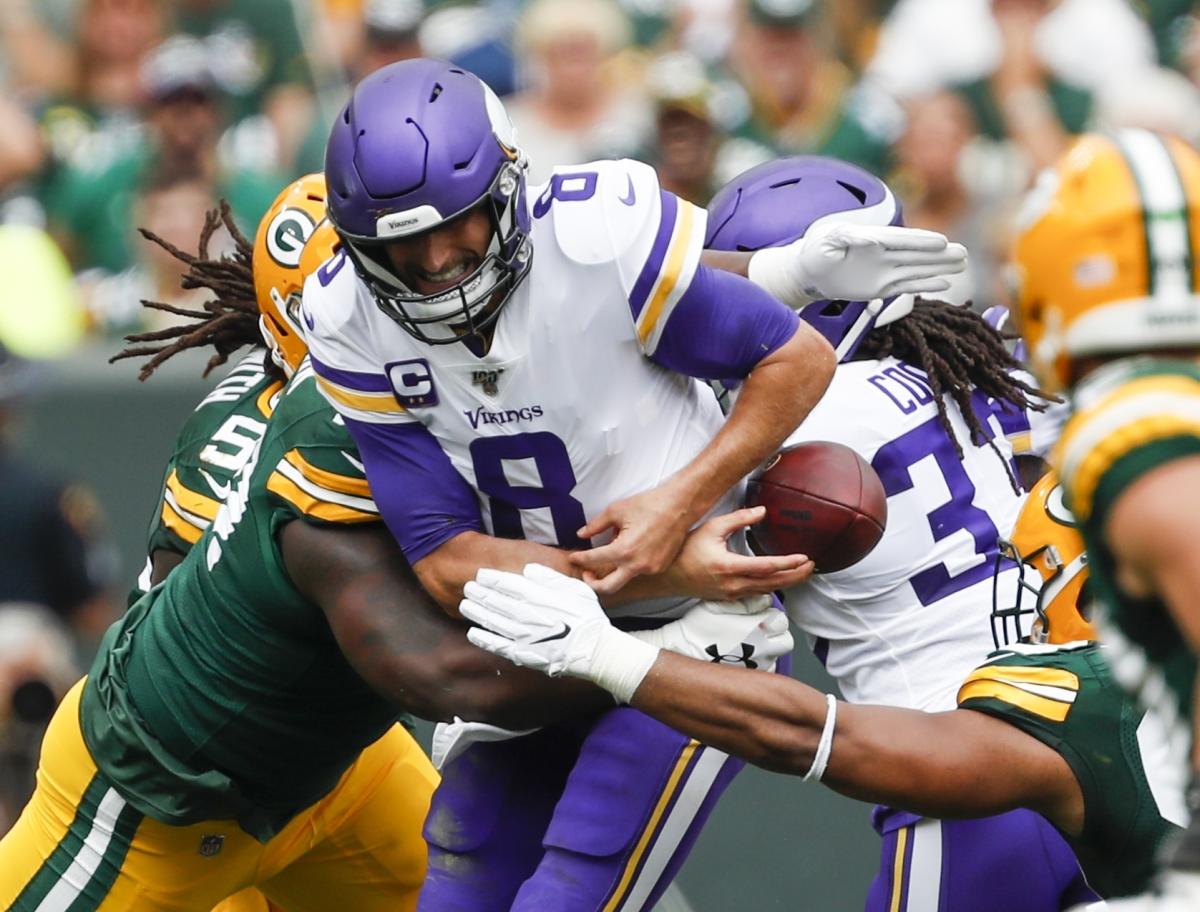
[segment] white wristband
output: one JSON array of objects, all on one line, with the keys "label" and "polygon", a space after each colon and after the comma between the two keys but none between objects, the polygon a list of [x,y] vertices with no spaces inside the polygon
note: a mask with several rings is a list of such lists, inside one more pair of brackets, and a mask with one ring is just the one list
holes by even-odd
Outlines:
[{"label": "white wristband", "polygon": [[816,289],[802,288],[793,275],[795,254],[789,245],[784,247],[767,247],[759,250],[752,254],[747,267],[747,277],[755,284],[793,309],[797,309],[818,298],[820,294]]},{"label": "white wristband", "polygon": [[812,764],[807,773],[802,777],[802,781],[821,781],[830,757],[837,716],[837,698],[831,694],[826,694],[827,712],[822,732]]},{"label": "white wristband", "polygon": [[658,647],[653,646],[612,627],[606,627],[601,634],[592,655],[588,676],[591,681],[612,694],[621,703],[628,703],[656,660],[660,651]]}]

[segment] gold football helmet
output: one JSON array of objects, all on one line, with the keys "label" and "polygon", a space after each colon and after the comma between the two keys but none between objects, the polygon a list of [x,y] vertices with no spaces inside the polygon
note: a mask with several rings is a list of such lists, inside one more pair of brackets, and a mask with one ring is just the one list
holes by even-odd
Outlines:
[{"label": "gold football helmet", "polygon": [[1018,322],[1043,389],[1060,390],[1072,383],[1071,361],[1080,356],[1200,346],[1200,154],[1181,140],[1131,128],[1108,135],[1089,134],[1077,139],[1054,168],[1042,173],[1019,213],[1012,266]]},{"label": "gold football helmet", "polygon": [[304,282],[308,275],[333,254],[338,239],[332,227],[326,220],[326,182],[320,172],[306,175],[288,185],[278,196],[260,222],[255,241],[252,260],[255,289],[260,316],[260,330],[276,364],[290,377],[308,352],[300,324],[300,301]]},{"label": "gold football helmet", "polygon": [[[1033,487],[1019,514],[1010,539],[1001,541],[993,584],[992,629],[997,647],[1020,641],[1057,644],[1098,638],[1091,622],[1090,594],[1087,589],[1088,569],[1085,547],[1072,515],[1063,505],[1062,490],[1053,472],[1043,476]],[[1000,577],[1009,567],[1009,562],[1015,562],[1019,570],[1015,604],[1001,607]],[[1024,623],[1027,615],[1035,615],[1027,630]]]}]

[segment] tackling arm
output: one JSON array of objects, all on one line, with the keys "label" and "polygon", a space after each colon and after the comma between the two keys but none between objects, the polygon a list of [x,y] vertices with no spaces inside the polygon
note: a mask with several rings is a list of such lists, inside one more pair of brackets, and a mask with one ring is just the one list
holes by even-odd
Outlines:
[{"label": "tackling arm", "polygon": [[289,575],[302,593],[320,606],[347,660],[372,688],[404,709],[427,719],[450,719],[455,715],[514,729],[537,727],[565,717],[612,707],[611,696],[583,681],[553,681],[527,669],[520,669],[471,645],[465,637],[466,626],[444,615],[421,588],[389,534],[380,526],[337,529],[294,521],[287,524],[278,537]]},{"label": "tackling arm", "polygon": [[[900,807],[932,817],[979,817],[1022,807],[1034,808],[1071,834],[1080,833],[1083,819],[1082,793],[1066,761],[1036,739],[999,720],[970,710],[931,713],[888,707],[848,705],[839,703],[830,757],[822,782],[852,798]],[[801,776],[811,768],[826,719],[826,700],[821,693],[794,679],[704,663],[663,651],[634,695],[632,705],[684,733],[774,771]]]}]

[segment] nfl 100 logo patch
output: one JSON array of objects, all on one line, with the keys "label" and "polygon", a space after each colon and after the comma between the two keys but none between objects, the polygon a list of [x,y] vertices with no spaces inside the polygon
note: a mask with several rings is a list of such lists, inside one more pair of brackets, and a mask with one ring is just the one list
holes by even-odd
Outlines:
[{"label": "nfl 100 logo patch", "polygon": [[435,406],[438,402],[438,398],[428,363],[423,357],[390,363],[384,367],[392,387],[397,402],[406,409]]},{"label": "nfl 100 logo patch", "polygon": [[483,392],[490,396],[495,396],[498,392],[498,384],[500,375],[504,373],[503,367],[496,369],[489,369],[473,370],[471,373],[472,384],[481,387]]}]

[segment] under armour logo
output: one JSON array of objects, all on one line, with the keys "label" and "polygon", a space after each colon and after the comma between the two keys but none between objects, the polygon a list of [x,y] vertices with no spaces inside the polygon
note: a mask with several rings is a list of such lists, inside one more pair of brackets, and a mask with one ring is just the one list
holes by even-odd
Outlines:
[{"label": "under armour logo", "polygon": [[201,838],[198,850],[198,854],[204,857],[211,857],[216,855],[222,850],[225,838],[225,835],[206,835]]},{"label": "under armour logo", "polygon": [[740,644],[741,654],[722,654],[717,644],[710,644],[705,649],[706,654],[711,655],[711,663],[728,664],[742,664],[749,669],[757,669],[759,664],[751,659],[756,650],[753,645],[744,642]]}]

